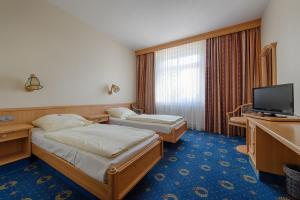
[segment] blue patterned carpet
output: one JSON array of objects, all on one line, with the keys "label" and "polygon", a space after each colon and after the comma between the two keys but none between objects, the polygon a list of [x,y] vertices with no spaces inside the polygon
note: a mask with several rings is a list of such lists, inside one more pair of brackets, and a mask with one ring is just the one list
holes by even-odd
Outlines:
[{"label": "blue patterned carpet", "polygon": [[[275,185],[268,185],[256,179],[255,175],[248,160],[248,157],[235,151],[234,146],[245,143],[244,139],[238,138],[227,138],[223,136],[195,131],[188,131],[180,141],[176,144],[166,144],[164,157],[131,192],[127,195],[126,200],[178,200],[211,199],[221,200],[238,199],[260,199],[264,200],[278,199],[283,200],[288,199],[280,187]],[[73,200],[96,199],[92,195],[85,191],[39,160],[32,161],[26,160],[0,167],[0,200],[16,199],[23,200],[59,200],[68,199]]]}]

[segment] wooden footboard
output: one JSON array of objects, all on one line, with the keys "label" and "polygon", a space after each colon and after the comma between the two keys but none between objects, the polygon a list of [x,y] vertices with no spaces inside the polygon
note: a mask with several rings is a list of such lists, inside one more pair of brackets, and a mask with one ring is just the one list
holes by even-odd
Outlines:
[{"label": "wooden footboard", "polygon": [[34,144],[32,144],[32,154],[33,154],[50,165],[51,166],[94,195],[100,199],[105,200],[120,200],[130,191],[163,156],[163,143],[161,139],[154,142],[149,145],[136,154],[127,161],[119,165],[113,166],[107,170],[108,183],[103,183],[87,175],[79,169],[74,166],[68,162],[52,153],[42,149]]},{"label": "wooden footboard", "polygon": [[112,186],[113,191],[112,192],[112,199],[121,199],[141,180],[163,156],[163,143],[160,139],[150,146],[143,152],[137,155],[132,159],[125,163],[121,165],[110,168],[108,172],[108,184]]},{"label": "wooden footboard", "polygon": [[186,122],[182,122],[181,125],[176,128],[173,128],[171,132],[172,133],[159,133],[161,132],[157,133],[162,137],[165,142],[167,142],[176,143],[182,136],[186,131],[187,129],[187,122],[185,121]]}]

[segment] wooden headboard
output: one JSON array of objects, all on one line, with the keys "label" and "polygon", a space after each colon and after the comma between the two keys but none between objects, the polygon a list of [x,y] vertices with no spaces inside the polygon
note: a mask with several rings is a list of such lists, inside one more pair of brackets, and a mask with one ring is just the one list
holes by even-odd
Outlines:
[{"label": "wooden headboard", "polygon": [[4,122],[0,122],[0,126],[5,125],[9,125],[13,124],[24,123],[31,124],[31,122],[40,117],[44,115],[51,114],[64,114],[68,113],[73,114],[77,114],[83,116],[93,116],[98,114],[102,114],[104,113],[106,109],[114,107],[126,107],[130,108],[130,103],[122,103],[120,104],[116,104],[94,105],[87,105],[65,106],[60,106],[42,107],[20,108],[18,108],[0,109],[0,115],[10,115],[14,117],[13,121]]}]

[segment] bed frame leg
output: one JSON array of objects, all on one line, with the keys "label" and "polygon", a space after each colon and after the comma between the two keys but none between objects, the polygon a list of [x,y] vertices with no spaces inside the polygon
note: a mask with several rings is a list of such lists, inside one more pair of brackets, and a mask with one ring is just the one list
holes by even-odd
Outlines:
[{"label": "bed frame leg", "polygon": [[160,136],[159,139],[161,142],[161,147],[160,145],[161,149],[161,157],[165,156],[164,155],[164,141],[162,136]]},{"label": "bed frame leg", "polygon": [[109,184],[111,189],[110,190],[109,199],[107,200],[118,200],[117,196],[118,192],[118,187],[116,175],[117,175],[117,169],[115,167],[110,167],[112,168],[108,169],[107,175],[108,173],[108,184]]}]

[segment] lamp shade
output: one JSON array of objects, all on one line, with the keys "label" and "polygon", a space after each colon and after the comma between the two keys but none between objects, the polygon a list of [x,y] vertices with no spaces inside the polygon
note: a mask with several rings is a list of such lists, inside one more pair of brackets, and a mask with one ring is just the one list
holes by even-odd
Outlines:
[{"label": "lamp shade", "polygon": [[115,94],[116,93],[120,91],[120,87],[116,85],[113,84],[112,86],[112,90]]},{"label": "lamp shade", "polygon": [[112,93],[116,93],[120,91],[120,87],[114,84],[112,84],[108,91],[108,92],[111,96]]},{"label": "lamp shade", "polygon": [[29,78],[27,80],[25,84],[25,88],[27,91],[31,91],[38,90],[42,89],[43,87],[40,83],[39,79],[37,78],[35,74],[31,74]]}]

